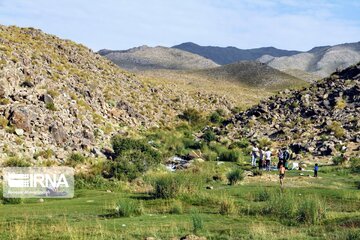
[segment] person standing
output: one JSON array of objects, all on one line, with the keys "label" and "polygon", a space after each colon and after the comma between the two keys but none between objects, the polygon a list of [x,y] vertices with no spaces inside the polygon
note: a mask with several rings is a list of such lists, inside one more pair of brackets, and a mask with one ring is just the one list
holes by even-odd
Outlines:
[{"label": "person standing", "polygon": [[316,163],[314,167],[314,177],[317,177],[318,176],[318,172],[319,168],[318,164]]},{"label": "person standing", "polygon": [[289,165],[288,161],[290,160],[290,154],[289,150],[285,147],[283,153],[283,157],[284,165],[285,169],[288,169],[288,163]]},{"label": "person standing", "polygon": [[271,159],[272,152],[271,151],[268,147],[265,152],[266,168],[267,171],[270,171]]},{"label": "person standing", "polygon": [[264,164],[264,157],[265,153],[263,149],[261,147],[259,150],[259,164],[258,162],[259,170],[261,170],[263,168]]},{"label": "person standing", "polygon": [[254,145],[252,149],[251,160],[251,165],[254,167],[256,167],[256,162],[259,155],[259,150],[257,146],[258,145]]},{"label": "person standing", "polygon": [[281,189],[283,189],[283,184],[285,173],[285,168],[283,164],[284,163],[280,163],[279,169],[279,173],[280,183]]}]

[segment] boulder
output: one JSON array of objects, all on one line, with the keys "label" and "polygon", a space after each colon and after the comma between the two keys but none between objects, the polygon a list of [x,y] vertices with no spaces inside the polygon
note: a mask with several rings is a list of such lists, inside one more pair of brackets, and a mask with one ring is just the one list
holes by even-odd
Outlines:
[{"label": "boulder", "polygon": [[67,135],[63,126],[57,123],[56,123],[52,125],[49,130],[53,137],[53,138],[58,145],[61,145],[65,143],[67,139]]},{"label": "boulder", "polygon": [[26,107],[21,107],[14,109],[10,114],[10,115],[9,119],[11,124],[15,126],[17,128],[23,129],[24,131],[31,132],[32,130],[31,121],[29,111]]}]

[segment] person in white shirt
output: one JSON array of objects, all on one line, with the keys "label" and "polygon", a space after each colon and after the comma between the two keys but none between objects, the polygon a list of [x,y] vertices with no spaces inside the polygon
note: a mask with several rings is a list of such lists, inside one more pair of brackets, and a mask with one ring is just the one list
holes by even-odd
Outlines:
[{"label": "person in white shirt", "polygon": [[266,168],[267,171],[270,171],[271,161],[271,157],[272,153],[270,149],[268,147],[265,152]]},{"label": "person in white shirt", "polygon": [[259,156],[259,150],[257,146],[255,144],[252,149],[251,161],[251,165],[254,167],[256,167],[256,162]]}]

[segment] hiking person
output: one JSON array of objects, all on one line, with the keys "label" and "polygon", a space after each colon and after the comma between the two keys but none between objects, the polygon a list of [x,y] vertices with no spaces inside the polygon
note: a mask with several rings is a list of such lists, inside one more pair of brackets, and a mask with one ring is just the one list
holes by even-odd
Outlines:
[{"label": "hiking person", "polygon": [[271,151],[268,147],[265,152],[266,168],[267,171],[270,171],[271,159],[272,152]]},{"label": "hiking person", "polygon": [[281,168],[280,167],[280,164],[283,164],[283,153],[282,149],[279,149],[277,154],[278,160],[277,169]]},{"label": "hiking person", "polygon": [[261,170],[263,168],[264,164],[264,157],[265,153],[263,149],[261,147],[259,150],[259,164],[258,162],[259,170]]},{"label": "hiking person", "polygon": [[314,167],[314,177],[317,177],[318,176],[318,172],[319,168],[318,164],[316,163]]},{"label": "hiking person", "polygon": [[252,149],[251,160],[251,164],[252,166],[256,166],[256,161],[259,155],[259,150],[256,144],[255,144]]},{"label": "hiking person", "polygon": [[279,167],[279,172],[280,184],[282,190],[283,188],[283,184],[285,173],[285,168],[282,162]]}]

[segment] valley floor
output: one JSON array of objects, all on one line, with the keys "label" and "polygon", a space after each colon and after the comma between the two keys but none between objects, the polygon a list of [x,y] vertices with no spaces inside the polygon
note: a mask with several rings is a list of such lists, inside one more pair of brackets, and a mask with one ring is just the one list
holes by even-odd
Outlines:
[{"label": "valley floor", "polygon": [[[288,171],[285,180],[285,189],[281,194],[276,172],[265,173],[261,176],[247,177],[237,185],[231,186],[223,182],[210,179],[196,193],[179,195],[173,199],[156,199],[150,194],[149,190],[143,182],[109,188],[101,187],[97,189],[77,189],[75,199],[37,201],[33,199],[27,200],[20,204],[0,204],[0,239],[144,239],[148,237],[154,237],[148,239],[176,239],[189,234],[204,236],[208,239],[360,239],[360,193],[355,184],[360,181],[360,176],[353,174],[346,170],[340,170],[336,167],[325,167],[319,173],[319,179],[308,176],[312,172],[307,172],[301,177],[299,171]],[[295,205],[304,203],[310,198],[318,199],[324,203],[327,217],[318,221],[314,219],[300,223],[300,219],[291,219],[291,211],[296,208],[301,211],[300,207]],[[131,202],[139,203],[144,212],[140,216],[124,217],[108,215],[120,199]],[[205,162],[203,168],[189,171],[189,178],[195,175],[205,177],[210,171],[219,172],[234,167],[235,163],[224,163],[221,167],[213,162]],[[309,209],[320,206],[310,201]],[[271,205],[282,206],[278,211]],[[205,189],[211,185],[214,189]],[[229,200],[234,200],[234,207]],[[284,201],[278,205],[277,200]]]}]

